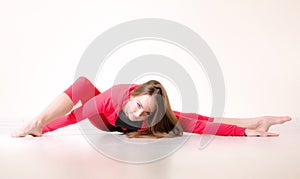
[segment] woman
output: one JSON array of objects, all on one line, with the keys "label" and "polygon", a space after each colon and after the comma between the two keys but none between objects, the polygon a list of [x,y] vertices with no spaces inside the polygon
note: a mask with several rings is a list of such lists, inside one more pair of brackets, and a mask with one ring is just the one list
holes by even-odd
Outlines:
[{"label": "woman", "polygon": [[[120,84],[114,86],[102,93],[85,77],[81,76],[68,88],[61,94],[40,114],[31,121],[22,129],[11,135],[14,137],[23,137],[27,135],[38,136],[65,126],[76,123],[84,119],[88,118],[91,123],[100,130],[109,131],[116,131],[123,132],[128,137],[149,137],[153,138],[183,136],[183,132],[189,132],[201,134],[211,134],[227,136],[278,136],[278,134],[268,132],[269,127],[275,124],[281,124],[292,119],[287,116],[278,117],[268,116],[241,119],[235,118],[215,118],[203,116],[195,113],[185,113],[172,110],[169,101],[167,93],[162,84],[155,80],[151,80],[145,83],[139,85],[135,84]],[[77,104],[80,100],[82,105],[72,111],[73,106]]]}]

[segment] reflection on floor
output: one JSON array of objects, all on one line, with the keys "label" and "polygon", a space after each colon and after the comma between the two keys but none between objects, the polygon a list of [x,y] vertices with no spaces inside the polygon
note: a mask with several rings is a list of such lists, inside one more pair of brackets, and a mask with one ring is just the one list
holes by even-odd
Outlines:
[{"label": "reflection on floor", "polygon": [[300,146],[300,122],[297,118],[291,121],[281,126],[273,126],[270,131],[280,133],[280,137],[227,137],[207,135],[198,135],[186,133],[181,137],[170,139],[129,139],[117,132],[109,133],[97,130],[84,121],[77,125],[72,125],[47,134],[42,137],[11,138],[10,133],[25,123],[23,122],[11,120],[0,120],[0,178],[68,178],[81,179],[116,178],[164,178],[227,178],[264,178],[300,178],[300,156],[299,152]]}]

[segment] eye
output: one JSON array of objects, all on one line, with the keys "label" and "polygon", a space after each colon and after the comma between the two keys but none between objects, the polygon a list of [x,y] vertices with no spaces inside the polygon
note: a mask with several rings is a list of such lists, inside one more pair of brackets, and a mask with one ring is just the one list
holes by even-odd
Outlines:
[{"label": "eye", "polygon": [[148,115],[152,114],[150,112],[146,112],[147,116]]},{"label": "eye", "polygon": [[138,102],[137,104],[138,108],[141,108],[141,106]]}]

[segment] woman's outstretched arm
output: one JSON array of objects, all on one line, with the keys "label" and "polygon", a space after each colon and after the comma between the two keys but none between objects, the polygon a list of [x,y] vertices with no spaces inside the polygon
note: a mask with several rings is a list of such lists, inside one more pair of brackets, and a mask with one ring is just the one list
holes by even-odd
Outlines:
[{"label": "woman's outstretched arm", "polygon": [[69,112],[73,107],[73,103],[72,101],[67,94],[63,93],[62,93],[56,97],[50,104],[50,105],[45,108],[39,115],[32,120],[23,128],[17,131],[12,134],[12,137],[23,137],[27,135],[37,136],[41,136],[43,127],[48,123],[61,116]]},{"label": "woman's outstretched arm", "polygon": [[197,114],[198,113],[186,113],[175,111],[173,111],[175,115],[178,119],[183,128],[187,132],[191,132],[201,134],[214,134],[218,135],[247,136],[278,136],[278,134],[268,132],[270,126],[276,124],[281,124],[292,119],[288,116],[277,117],[271,116],[266,116],[251,118],[225,118],[209,117]]},{"label": "woman's outstretched arm", "polygon": [[214,118],[213,122],[222,123],[231,125],[235,125],[246,128],[245,132],[247,136],[278,136],[279,134],[272,133],[268,132],[269,129],[272,125],[281,124],[291,120],[291,117],[287,116],[260,116],[262,117],[244,118]]}]

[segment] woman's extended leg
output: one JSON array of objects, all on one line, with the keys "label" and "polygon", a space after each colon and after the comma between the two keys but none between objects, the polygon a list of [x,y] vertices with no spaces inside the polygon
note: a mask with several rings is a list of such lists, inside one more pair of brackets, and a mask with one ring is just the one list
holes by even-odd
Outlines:
[{"label": "woman's extended leg", "polygon": [[42,130],[45,125],[58,117],[63,115],[70,111],[72,109],[73,105],[73,104],[69,97],[64,93],[63,93],[59,95],[50,103],[50,105],[43,110],[40,114],[31,121],[23,128],[12,134],[13,137],[23,137],[27,135],[40,136],[42,135]]},{"label": "woman's extended leg", "polygon": [[91,98],[101,93],[99,91],[86,77],[79,77],[70,87],[61,94],[56,97],[44,111],[31,121],[22,129],[11,135],[14,137],[23,137],[27,135],[40,136],[45,132],[54,130],[58,128],[66,126],[77,122],[73,116],[71,115],[62,116],[69,112],[80,99],[83,104]]}]

